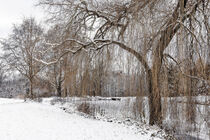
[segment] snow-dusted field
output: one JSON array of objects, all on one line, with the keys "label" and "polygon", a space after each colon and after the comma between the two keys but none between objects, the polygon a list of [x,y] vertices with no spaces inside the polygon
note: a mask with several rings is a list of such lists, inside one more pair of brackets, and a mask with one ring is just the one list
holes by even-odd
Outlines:
[{"label": "snow-dusted field", "polygon": [[113,123],[91,119],[80,116],[77,114],[71,114],[67,113],[59,108],[55,106],[44,104],[37,103],[33,102],[23,102],[23,100],[7,99],[0,99],[0,140],[140,140],[159,139],[151,136],[151,133],[147,133],[143,134],[139,132],[135,131],[135,127],[128,127],[121,124]]}]

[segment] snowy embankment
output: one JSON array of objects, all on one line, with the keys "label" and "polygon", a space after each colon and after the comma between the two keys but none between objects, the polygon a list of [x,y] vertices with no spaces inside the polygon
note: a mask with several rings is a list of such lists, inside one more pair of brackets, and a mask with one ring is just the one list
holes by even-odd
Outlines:
[{"label": "snowy embankment", "polygon": [[23,100],[5,99],[0,99],[0,140],[69,140],[117,140],[137,140],[162,139],[156,137],[154,138],[151,134],[155,131],[148,128],[148,132],[138,132],[136,126],[127,126],[122,124],[106,122],[83,117],[77,114],[73,113],[71,114],[67,113],[56,106],[46,104],[42,104],[33,102],[23,102]]},{"label": "snowy embankment", "polygon": [[[94,97],[86,97],[82,98],[74,97],[61,98],[56,97],[52,98],[48,98],[42,100],[44,104],[50,104],[64,108],[68,112],[73,112],[78,109],[79,111],[94,117],[94,118],[102,120],[115,122],[116,121],[120,121],[126,124],[138,122],[148,123],[149,113],[148,99],[145,97],[141,98],[131,97],[117,97],[116,100],[112,100],[112,98]],[[210,112],[210,96],[197,96],[192,98],[182,97],[170,97],[172,98],[166,97],[162,98],[163,120],[163,128],[169,131],[179,139],[188,140],[197,139],[206,140],[210,140],[210,124],[209,114]],[[141,124],[140,124],[140,126],[146,126]]]}]

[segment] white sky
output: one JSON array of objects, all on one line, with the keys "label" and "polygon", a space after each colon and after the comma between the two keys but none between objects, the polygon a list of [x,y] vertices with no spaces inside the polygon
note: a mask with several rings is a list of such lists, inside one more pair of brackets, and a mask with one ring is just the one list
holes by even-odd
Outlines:
[{"label": "white sky", "polygon": [[0,38],[5,38],[11,31],[13,24],[21,23],[22,19],[25,17],[35,17],[39,22],[40,20],[40,23],[44,16],[43,11],[40,7],[35,7],[34,5],[39,1],[37,0],[0,0]]}]

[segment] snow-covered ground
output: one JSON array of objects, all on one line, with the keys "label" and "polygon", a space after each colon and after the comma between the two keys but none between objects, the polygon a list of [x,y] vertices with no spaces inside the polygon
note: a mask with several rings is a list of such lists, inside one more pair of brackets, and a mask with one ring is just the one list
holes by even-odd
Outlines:
[{"label": "snow-covered ground", "polygon": [[0,140],[113,140],[151,140],[156,139],[154,140],[162,139],[157,137],[153,137],[153,133],[156,131],[149,128],[147,132],[139,132],[139,129],[134,126],[129,126],[122,124],[114,123],[86,118],[77,114],[73,113],[67,113],[63,110],[61,110],[58,106],[54,106],[47,104],[43,104],[27,101],[29,102],[23,102],[23,100],[9,99],[0,99]]},{"label": "snow-covered ground", "polygon": [[[189,98],[185,97],[177,97],[165,98],[167,97],[162,98],[163,116],[163,128],[167,130],[181,140],[192,140],[196,139],[203,140],[210,140],[210,121],[209,117],[210,109],[209,102],[210,104],[210,96],[198,96],[190,98],[192,102],[193,103],[189,103]],[[139,122],[148,123],[149,114],[148,99],[145,97],[141,98],[131,97],[117,97],[118,100],[112,100],[111,98],[97,97],[83,97],[85,98],[72,97],[62,98],[55,97],[51,98],[47,98],[43,99],[43,104],[53,104],[53,105],[65,108],[67,112],[73,112],[82,106],[87,109],[80,112],[84,112],[95,118],[102,120],[109,121],[119,121],[119,120],[123,122],[128,119],[134,121],[132,120]],[[129,121],[124,123],[130,123]]]}]

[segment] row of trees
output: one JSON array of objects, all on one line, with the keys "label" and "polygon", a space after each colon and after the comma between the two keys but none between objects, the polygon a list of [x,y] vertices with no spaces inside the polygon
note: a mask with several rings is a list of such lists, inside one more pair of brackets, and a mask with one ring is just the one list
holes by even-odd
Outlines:
[{"label": "row of trees", "polygon": [[[55,90],[59,96],[78,95],[104,95],[108,84],[105,80],[105,77],[113,77],[112,71],[120,70],[116,74],[129,79],[125,84],[125,90],[136,93],[126,94],[129,95],[147,95],[149,99],[150,113],[150,125],[157,124],[161,125],[162,121],[162,114],[161,97],[170,95],[177,96],[181,93],[190,96],[194,94],[200,85],[205,86],[205,93],[208,93],[210,83],[209,78],[209,62],[210,58],[209,39],[209,0],[173,0],[169,1],[163,0],[114,0],[110,1],[90,0],[40,0],[38,6],[44,7],[48,13],[48,21],[52,26],[47,31],[32,18],[24,20],[22,24],[14,27],[13,32],[9,38],[1,41],[5,51],[3,58],[10,67],[17,70],[29,80],[30,84],[30,95],[33,96],[33,84],[40,76],[48,81]],[[120,89],[123,84],[118,84]]]}]

